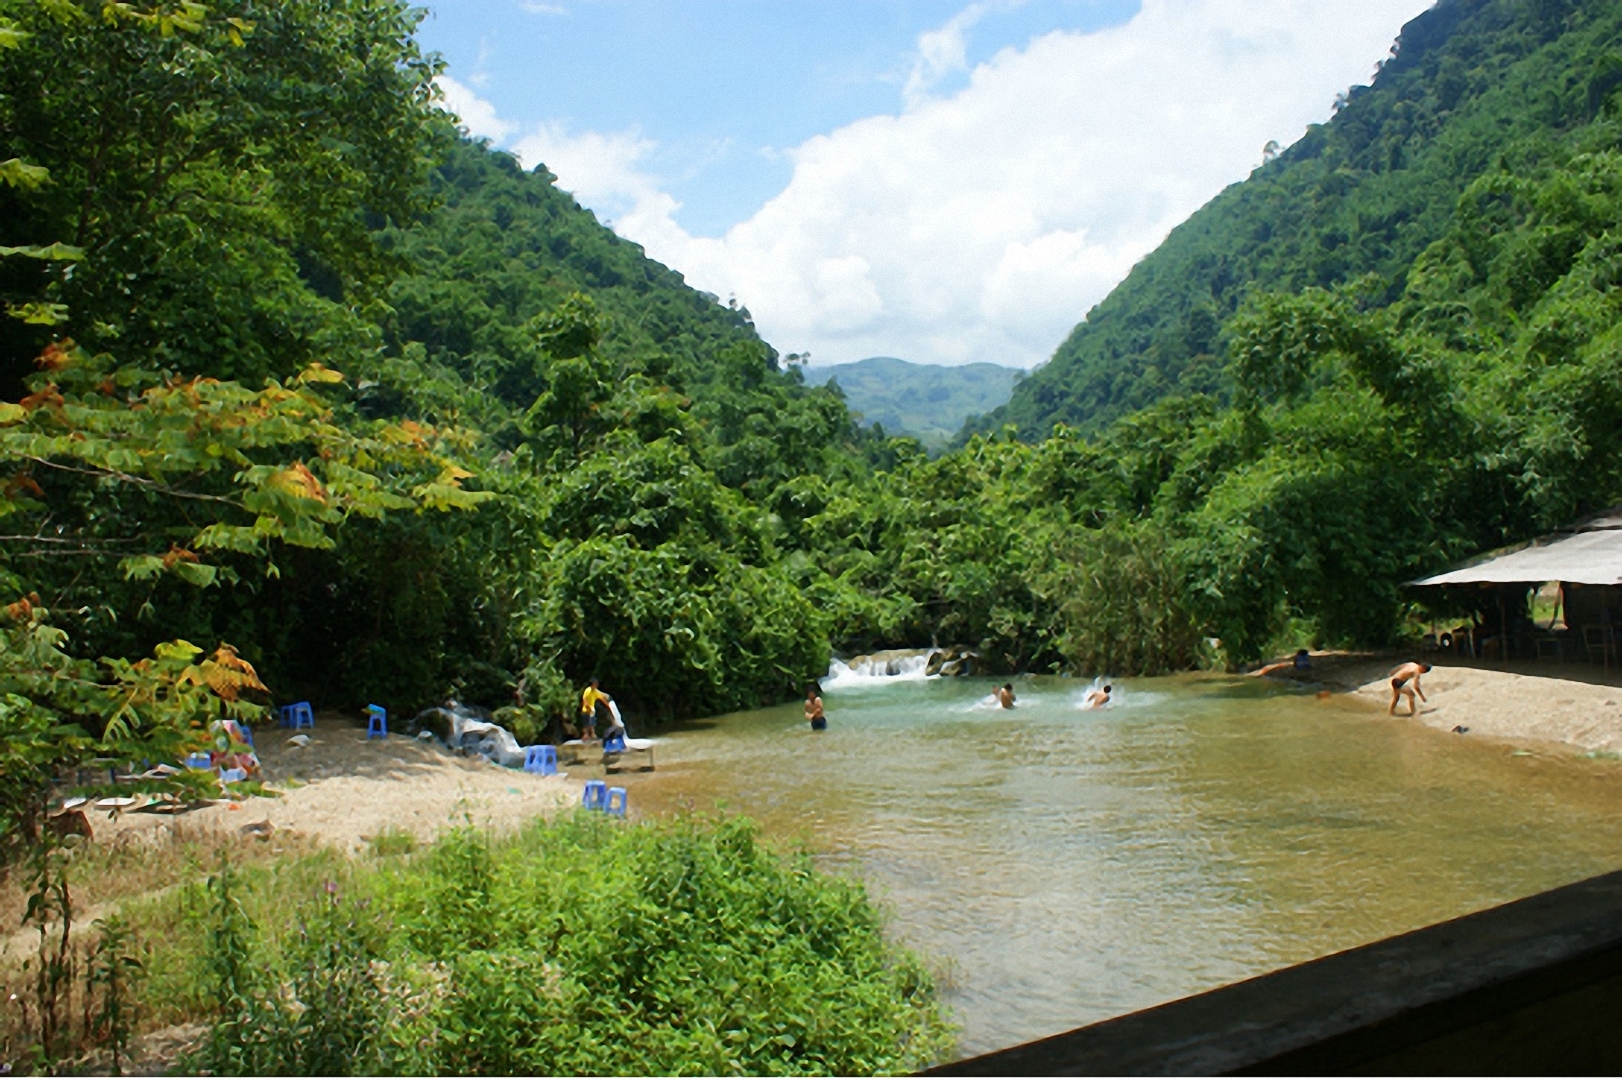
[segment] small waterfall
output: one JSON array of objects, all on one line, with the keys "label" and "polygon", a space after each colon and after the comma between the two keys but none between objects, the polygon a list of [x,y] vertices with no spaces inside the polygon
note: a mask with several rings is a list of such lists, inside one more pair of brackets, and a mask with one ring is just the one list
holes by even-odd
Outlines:
[{"label": "small waterfall", "polygon": [[903,681],[920,681],[926,678],[925,671],[930,653],[935,650],[888,650],[852,658],[849,662],[833,659],[823,683],[825,687],[840,688],[883,685]]}]

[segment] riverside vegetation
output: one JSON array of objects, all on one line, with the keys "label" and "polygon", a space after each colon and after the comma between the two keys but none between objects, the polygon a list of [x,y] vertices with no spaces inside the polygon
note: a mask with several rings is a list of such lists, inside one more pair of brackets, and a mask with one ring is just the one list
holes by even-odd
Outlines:
[{"label": "riverside vegetation", "polygon": [[[639,718],[690,716],[785,700],[840,651],[952,641],[975,645],[993,669],[1144,672],[1245,663],[1276,647],[1395,641],[1411,611],[1398,585],[1423,570],[1613,502],[1622,492],[1622,11],[1605,2],[1446,0],[1407,28],[1392,60],[1328,122],[1202,211],[1138,268],[990,424],[941,457],[856,425],[836,388],[810,387],[757,336],[745,309],[719,304],[602,227],[546,174],[460,135],[434,102],[435,60],[417,51],[412,12],[394,0],[229,0],[214,5],[0,0],[0,400],[0,575],[9,597],[0,662],[0,830],[33,858],[42,944],[69,896],[40,820],[48,794],[80,765],[172,759],[221,718],[255,719],[268,694],[344,707],[381,699],[404,711],[448,694],[500,705],[525,742],[591,673],[616,671],[615,696]],[[928,988],[843,954],[825,960],[898,1010],[887,1049],[785,1059],[784,1068],[909,1068],[938,1047],[932,1021],[907,1012]],[[36,998],[56,1001],[70,958],[42,947]],[[703,1049],[626,1068],[723,1068]],[[634,832],[654,847],[725,840],[715,833]],[[535,979],[558,945],[538,942],[511,970]],[[57,1036],[35,1009],[30,1043],[52,1058]],[[812,893],[846,886],[794,871]]]}]

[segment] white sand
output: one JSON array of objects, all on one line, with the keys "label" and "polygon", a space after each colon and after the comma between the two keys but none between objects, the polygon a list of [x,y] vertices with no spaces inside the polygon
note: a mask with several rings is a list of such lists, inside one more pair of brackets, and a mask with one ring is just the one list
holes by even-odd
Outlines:
[{"label": "white sand", "polygon": [[[1622,673],[1583,663],[1525,662],[1503,666],[1432,656],[1433,670],[1420,678],[1429,701],[1420,703],[1417,721],[1448,732],[1461,725],[1469,736],[1561,745],[1573,750],[1622,752]],[[1392,701],[1388,672],[1408,656],[1328,653],[1313,655],[1309,671],[1280,670],[1273,676],[1320,683],[1338,692],[1351,692],[1385,711]],[[1409,718],[1406,697],[1398,705],[1397,717]]]},{"label": "white sand", "polygon": [[[1438,664],[1419,680],[1429,702],[1420,702],[1418,720],[1430,726],[1450,731],[1457,726],[1468,728],[1466,734],[1511,740],[1563,744],[1586,751],[1622,751],[1622,687],[1605,682],[1599,672],[1594,673],[1595,682],[1571,678],[1552,667],[1550,675]],[[1392,692],[1385,672],[1358,688],[1357,693],[1389,709]],[[1407,699],[1398,704],[1397,715],[1408,716]]]},{"label": "white sand", "polygon": [[219,803],[177,816],[130,812],[113,821],[96,814],[93,824],[99,840],[120,832],[160,829],[170,820],[182,820],[192,826],[236,831],[246,824],[268,821],[276,832],[292,831],[348,851],[363,849],[369,839],[388,829],[402,830],[427,841],[446,827],[470,819],[474,824],[507,831],[574,801],[578,794],[564,775],[542,777],[449,753],[435,745],[400,736],[368,741],[363,730],[338,720],[319,721],[308,747],[300,748],[289,743],[290,730],[268,727],[255,734],[266,783],[282,792],[281,798],[263,797]]}]

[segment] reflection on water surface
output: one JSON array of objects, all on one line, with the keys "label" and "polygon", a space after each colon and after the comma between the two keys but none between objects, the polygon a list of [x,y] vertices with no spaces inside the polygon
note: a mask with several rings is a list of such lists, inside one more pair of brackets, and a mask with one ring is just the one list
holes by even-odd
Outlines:
[{"label": "reflection on water surface", "polygon": [[1018,680],[1019,707],[1009,713],[986,704],[992,680],[914,680],[828,688],[829,731],[809,732],[797,704],[736,715],[662,735],[656,774],[622,774],[641,813],[720,801],[860,872],[893,912],[896,932],[954,969],[948,996],[963,1027],[962,1050],[971,1054],[1052,1033],[1461,914],[1622,866],[1620,767],[1550,754],[1512,756],[1510,747],[1432,731],[1345,697],[1326,700],[1257,679],[1180,676],[1118,684],[1116,704],[1092,713],[1075,707],[1085,684],[1053,677]]}]

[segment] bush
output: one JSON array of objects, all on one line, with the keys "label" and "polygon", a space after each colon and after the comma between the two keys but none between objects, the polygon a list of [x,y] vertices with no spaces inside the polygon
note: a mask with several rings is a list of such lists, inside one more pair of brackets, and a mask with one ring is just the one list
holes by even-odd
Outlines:
[{"label": "bush", "polygon": [[1169,541],[1154,523],[1077,532],[1058,559],[1043,588],[1062,599],[1060,606],[1063,630],[1058,647],[1076,672],[1095,674],[1161,674],[1194,666],[1200,641],[1199,623],[1189,608],[1184,572]]},{"label": "bush", "polygon": [[[218,874],[210,886],[211,948],[188,962],[220,1004],[212,1038],[196,1066],[232,1072],[419,1072],[475,1074],[869,1074],[915,1070],[943,1057],[954,1044],[930,975],[917,957],[884,939],[882,916],[859,883],[817,871],[805,853],[784,855],[769,847],[748,819],[689,817],[631,825],[582,814],[555,822],[537,822],[517,838],[494,845],[472,828],[457,829],[405,862],[355,864],[337,880],[318,883],[297,866],[282,881],[309,896],[301,905],[251,893],[277,889],[277,877]],[[262,931],[247,915],[280,908],[281,933]]]}]

